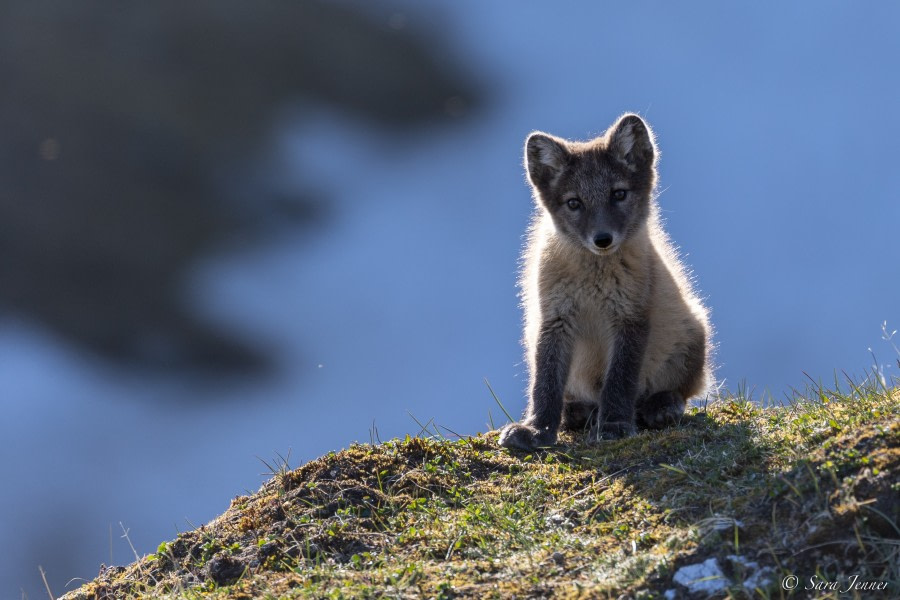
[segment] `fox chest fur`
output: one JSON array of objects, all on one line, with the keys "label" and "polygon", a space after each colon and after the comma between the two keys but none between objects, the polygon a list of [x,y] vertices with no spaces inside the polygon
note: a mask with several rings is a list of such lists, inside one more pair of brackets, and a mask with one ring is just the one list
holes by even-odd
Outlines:
[{"label": "fox chest fur", "polygon": [[[637,375],[637,398],[666,388],[674,383],[665,368],[666,362],[703,343],[706,337],[705,312],[697,299],[687,296],[648,235],[643,244],[634,244],[615,256],[601,257],[572,251],[559,238],[547,214],[538,214],[526,251],[522,286],[525,316],[525,344],[530,372],[534,375],[537,340],[542,323],[557,322],[572,339],[572,355],[566,379],[564,401],[596,404],[615,348],[617,331],[623,323],[638,321],[647,324],[648,340]],[[707,380],[705,373],[683,392],[689,397],[700,393]]]}]

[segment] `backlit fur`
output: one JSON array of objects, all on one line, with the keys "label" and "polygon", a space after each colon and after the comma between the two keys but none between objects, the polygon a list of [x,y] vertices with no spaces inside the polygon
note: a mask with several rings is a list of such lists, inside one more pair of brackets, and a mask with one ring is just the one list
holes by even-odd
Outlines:
[{"label": "backlit fur", "polygon": [[530,399],[523,422],[508,425],[501,434],[501,445],[524,448],[553,444],[560,425],[572,429],[587,428],[592,440],[630,435],[636,423],[651,427],[666,425],[682,415],[687,399],[705,394],[712,376],[709,362],[710,330],[707,311],[692,288],[691,280],[661,225],[655,196],[657,152],[651,129],[637,115],[622,116],[604,135],[589,142],[571,142],[536,131],[526,141],[525,162],[537,207],[525,250],[520,284],[525,313],[524,341],[530,376]]}]

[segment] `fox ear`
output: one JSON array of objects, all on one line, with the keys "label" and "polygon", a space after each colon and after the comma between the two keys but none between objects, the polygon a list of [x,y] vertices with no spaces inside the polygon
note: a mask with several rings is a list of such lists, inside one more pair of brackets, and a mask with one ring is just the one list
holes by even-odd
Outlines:
[{"label": "fox ear", "polygon": [[625,114],[610,128],[608,149],[615,159],[632,171],[638,171],[651,167],[656,155],[656,148],[652,132],[647,124],[638,116],[634,114]]},{"label": "fox ear", "polygon": [[563,140],[540,132],[534,132],[527,138],[525,146],[525,160],[530,181],[535,187],[546,188],[555,184],[564,170],[569,158],[569,152]]}]

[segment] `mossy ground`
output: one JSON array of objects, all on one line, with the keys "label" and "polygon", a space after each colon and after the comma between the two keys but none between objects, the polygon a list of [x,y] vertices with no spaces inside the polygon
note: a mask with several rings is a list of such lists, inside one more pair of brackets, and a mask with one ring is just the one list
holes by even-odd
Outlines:
[{"label": "mossy ground", "polygon": [[[295,470],[282,469],[254,495],[235,497],[227,511],[209,524],[160,545],[159,551],[127,567],[106,568],[95,580],[67,595],[66,599],[140,597],[235,599],[264,598],[657,598],[670,589],[686,594],[672,579],[678,567],[715,557],[725,566],[731,587],[718,595],[738,597],[900,597],[900,390],[852,386],[847,392],[819,390],[786,406],[765,407],[738,396],[692,408],[679,425],[589,447],[578,437],[563,438],[557,447],[528,454],[498,448],[495,433],[454,440],[418,437],[372,445],[359,444],[313,461]],[[888,582],[883,592],[803,591],[809,580],[842,581],[855,574],[862,581]],[[725,556],[738,554],[771,573],[755,590],[740,585],[748,575]],[[791,573],[799,578],[798,591],[784,591],[779,582]]]}]

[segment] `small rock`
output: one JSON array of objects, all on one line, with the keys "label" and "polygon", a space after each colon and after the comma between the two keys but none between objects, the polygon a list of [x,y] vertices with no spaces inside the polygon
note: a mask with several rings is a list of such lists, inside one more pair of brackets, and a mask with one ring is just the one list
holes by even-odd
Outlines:
[{"label": "small rock", "polygon": [[757,589],[766,589],[772,582],[770,575],[774,573],[772,569],[768,567],[761,568],[757,562],[750,560],[743,556],[737,555],[729,555],[727,557],[734,567],[739,567],[743,572],[739,571],[743,576],[742,584],[745,589],[752,594]]},{"label": "small rock", "polygon": [[673,589],[669,589],[664,592],[664,598],[667,600],[675,600],[677,597],[677,590]]},{"label": "small rock", "polygon": [[229,585],[238,579],[243,573],[245,569],[245,565],[240,561],[228,556],[216,555],[208,562],[204,568],[206,576],[213,580],[218,585]]},{"label": "small rock", "polygon": [[565,562],[565,555],[558,551],[552,553],[551,558],[558,566],[563,566]]},{"label": "small rock", "polygon": [[274,523],[270,526],[268,531],[272,535],[281,535],[285,530],[287,526],[287,522],[282,520]]},{"label": "small rock", "polygon": [[759,564],[754,561],[751,561],[747,558],[743,556],[739,555],[728,555],[726,558],[734,565],[743,567],[748,568],[757,569]]},{"label": "small rock", "polygon": [[728,588],[729,583],[715,558],[710,558],[702,563],[684,566],[676,572],[673,579],[677,583],[685,587],[692,594],[702,594],[711,595],[722,592]]},{"label": "small rock", "polygon": [[105,576],[112,577],[120,573],[124,572],[127,568],[120,566],[108,566],[101,564],[99,576]]},{"label": "small rock", "polygon": [[545,521],[548,525],[569,530],[574,529],[574,523],[563,514],[559,513],[550,513],[545,519]]},{"label": "small rock", "polygon": [[304,558],[312,560],[319,558],[321,554],[321,551],[318,545],[314,543],[304,543],[306,544],[296,546],[297,555],[303,556]]},{"label": "small rock", "polygon": [[765,590],[772,584],[772,579],[770,576],[775,572],[770,568],[766,567],[754,573],[744,580],[742,585],[752,596],[756,590]]},{"label": "small rock", "polygon": [[278,550],[278,543],[275,541],[270,541],[265,543],[258,548],[258,555],[263,558],[267,558],[273,554]]}]

